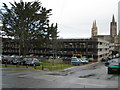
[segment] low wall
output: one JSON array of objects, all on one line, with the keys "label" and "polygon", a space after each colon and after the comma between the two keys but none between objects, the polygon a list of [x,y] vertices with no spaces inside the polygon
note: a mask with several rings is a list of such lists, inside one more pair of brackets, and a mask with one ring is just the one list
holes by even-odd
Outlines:
[{"label": "low wall", "polygon": [[48,62],[55,63],[63,63],[63,59],[59,59],[61,58],[57,59],[48,59]]}]

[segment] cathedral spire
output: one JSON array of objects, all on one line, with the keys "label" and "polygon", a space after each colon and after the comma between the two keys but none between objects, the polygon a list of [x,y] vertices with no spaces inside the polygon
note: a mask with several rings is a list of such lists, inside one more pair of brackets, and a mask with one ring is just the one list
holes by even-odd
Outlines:
[{"label": "cathedral spire", "polygon": [[96,28],[96,19],[94,22]]},{"label": "cathedral spire", "polygon": [[95,24],[93,20],[93,23],[92,28],[95,27]]},{"label": "cathedral spire", "polygon": [[94,21],[93,22],[92,28],[98,27],[96,25],[96,20]]},{"label": "cathedral spire", "polygon": [[113,13],[112,22],[115,22],[114,14]]},{"label": "cathedral spire", "polygon": [[112,20],[110,24],[110,35],[113,37],[117,36],[117,22],[115,21],[114,14],[113,15]]},{"label": "cathedral spire", "polygon": [[96,19],[94,22],[93,20],[92,31],[92,37],[97,36],[97,32],[98,32],[96,23]]}]

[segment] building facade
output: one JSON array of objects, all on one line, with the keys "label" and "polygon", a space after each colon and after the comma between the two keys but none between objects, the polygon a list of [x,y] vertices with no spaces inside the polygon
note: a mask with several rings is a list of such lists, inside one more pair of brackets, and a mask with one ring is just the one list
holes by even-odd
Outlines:
[{"label": "building facade", "polygon": [[[53,48],[50,44],[48,47],[44,48],[36,48],[32,49],[28,52],[28,56],[29,54],[33,54],[41,56],[49,57],[54,55],[56,58],[56,56],[63,57],[68,57],[68,58],[73,56],[73,54],[81,54],[83,56],[96,58],[94,59],[99,60],[102,58],[110,55],[111,54],[109,48],[110,50],[109,42],[98,38],[89,38],[87,39],[58,39],[59,43],[58,42],[56,46],[59,46],[55,48]],[[3,54],[6,55],[19,55],[19,47],[17,43],[16,44],[14,40],[12,40],[2,39],[4,40],[3,43]]]}]

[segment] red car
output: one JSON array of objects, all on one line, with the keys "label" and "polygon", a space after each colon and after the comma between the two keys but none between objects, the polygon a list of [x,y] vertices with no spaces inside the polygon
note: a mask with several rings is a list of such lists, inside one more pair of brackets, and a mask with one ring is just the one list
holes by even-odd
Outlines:
[{"label": "red car", "polygon": [[91,62],[95,62],[96,60],[93,58],[91,57],[87,59],[89,60],[87,61]]}]

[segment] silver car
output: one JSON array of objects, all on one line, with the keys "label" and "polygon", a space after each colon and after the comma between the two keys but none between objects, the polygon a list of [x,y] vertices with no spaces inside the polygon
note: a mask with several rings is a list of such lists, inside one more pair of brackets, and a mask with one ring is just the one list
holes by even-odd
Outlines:
[{"label": "silver car", "polygon": [[40,66],[41,64],[41,62],[36,58],[28,58],[26,61],[26,65],[31,66],[31,65],[34,66]]}]

